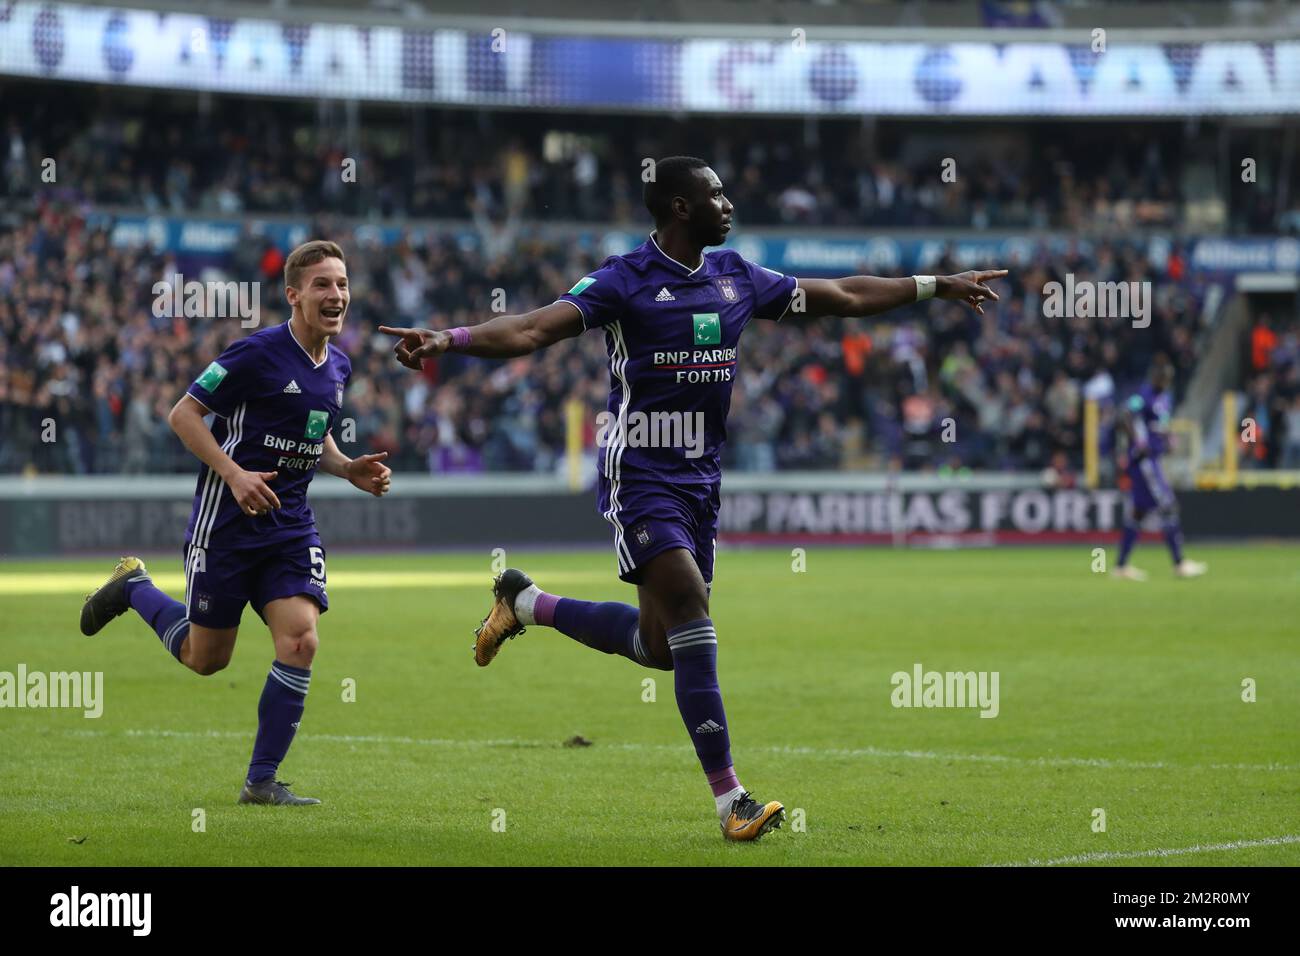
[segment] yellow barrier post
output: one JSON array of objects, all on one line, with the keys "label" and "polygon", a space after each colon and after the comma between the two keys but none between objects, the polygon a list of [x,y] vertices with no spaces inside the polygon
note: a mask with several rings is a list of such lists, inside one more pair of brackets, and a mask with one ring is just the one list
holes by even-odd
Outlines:
[{"label": "yellow barrier post", "polygon": [[1085,430],[1084,459],[1085,483],[1087,488],[1094,489],[1098,487],[1099,481],[1099,409],[1098,402],[1094,399],[1087,399],[1084,405],[1084,426]]},{"label": "yellow barrier post", "polygon": [[1239,454],[1237,412],[1237,397],[1234,391],[1229,390],[1223,393],[1223,426],[1224,462],[1222,481],[1224,487],[1235,488],[1238,482],[1238,458]]},{"label": "yellow barrier post", "polygon": [[569,488],[573,491],[581,490],[581,469],[583,442],[584,409],[582,403],[576,399],[568,399],[565,404],[566,436],[566,454],[568,481]]}]

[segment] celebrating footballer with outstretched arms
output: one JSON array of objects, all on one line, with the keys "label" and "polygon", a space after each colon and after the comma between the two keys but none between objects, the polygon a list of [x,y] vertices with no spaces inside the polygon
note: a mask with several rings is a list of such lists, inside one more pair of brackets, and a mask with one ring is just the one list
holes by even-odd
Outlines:
[{"label": "celebrating footballer with outstretched arms", "polygon": [[[581,315],[559,301],[524,314],[496,316],[479,325],[446,331],[381,327],[379,331],[399,337],[395,355],[404,366],[419,371],[423,360],[451,350],[483,358],[512,358],[529,354],[585,331]],[[982,302],[999,298],[985,283],[1006,275],[1006,270],[985,270],[947,276],[891,278],[861,275],[832,279],[795,279],[807,308],[786,313],[810,319],[829,317],[863,317],[875,315],[930,297],[966,302],[983,315]]]},{"label": "celebrating footballer with outstretched arms", "polygon": [[[962,301],[982,314],[984,303],[999,299],[987,283],[1007,274],[999,269],[939,277],[796,279],[753,264],[731,250],[703,251],[726,241],[733,211],[717,175],[705,162],[688,156],[660,160],[643,194],[655,227],[645,243],[626,255],[610,257],[554,303],[522,315],[496,317],[474,327],[439,331],[380,327],[396,338],[395,355],[404,366],[418,371],[423,360],[450,350],[493,359],[524,355],[595,327],[604,331],[609,361],[610,395],[606,414],[615,424],[599,453],[598,508],[611,526],[620,579],[638,586],[638,604],[580,601],[542,592],[522,570],[507,569],[494,581],[494,605],[477,631],[476,663],[487,666],[505,642],[529,625],[548,626],[600,652],[623,656],[644,667],[672,671],[679,711],[712,791],[725,838],[752,841],[782,822],[782,804],[756,801],[740,783],[731,758],[729,733],[717,673],[717,632],[709,611],[720,497],[720,458],[742,332],[751,320],[873,315],[931,297]],[[690,450],[654,439],[663,435],[640,425],[665,418],[700,422],[704,439]]]}]

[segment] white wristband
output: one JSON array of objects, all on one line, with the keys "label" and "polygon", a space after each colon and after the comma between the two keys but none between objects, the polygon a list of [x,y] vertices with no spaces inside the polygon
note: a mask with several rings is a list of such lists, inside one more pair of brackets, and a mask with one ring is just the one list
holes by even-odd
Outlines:
[{"label": "white wristband", "polygon": [[931,298],[935,295],[937,284],[936,276],[923,275],[914,275],[913,278],[916,284],[916,301],[919,302]]}]

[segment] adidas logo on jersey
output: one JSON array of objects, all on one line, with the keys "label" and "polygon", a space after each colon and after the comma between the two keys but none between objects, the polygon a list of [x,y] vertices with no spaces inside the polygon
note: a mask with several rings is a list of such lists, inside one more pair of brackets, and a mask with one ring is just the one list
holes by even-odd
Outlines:
[{"label": "adidas logo on jersey", "polygon": [[660,291],[655,297],[654,301],[661,302],[676,301],[674,296],[663,286]]},{"label": "adidas logo on jersey", "polygon": [[711,719],[709,719],[697,727],[695,732],[698,734],[709,734],[723,731],[725,728]]},{"label": "adidas logo on jersey", "polygon": [[295,380],[291,380],[289,384],[284,387],[283,393],[288,394],[301,394],[301,390]]}]

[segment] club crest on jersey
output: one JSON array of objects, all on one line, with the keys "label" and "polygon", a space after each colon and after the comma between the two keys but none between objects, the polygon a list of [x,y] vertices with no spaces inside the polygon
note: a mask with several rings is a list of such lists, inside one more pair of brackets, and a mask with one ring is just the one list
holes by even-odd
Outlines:
[{"label": "club crest on jersey", "polygon": [[720,345],[721,337],[720,321],[718,313],[692,314],[695,345]]},{"label": "club crest on jersey", "polygon": [[304,439],[319,440],[323,438],[325,434],[328,422],[328,413],[324,411],[310,410],[304,435]]},{"label": "club crest on jersey", "polygon": [[344,390],[344,386],[342,382],[336,382],[336,404],[341,407],[343,399]]},{"label": "club crest on jersey", "polygon": [[721,295],[723,299],[729,302],[737,302],[739,297],[732,277],[715,277],[713,281],[718,291]]},{"label": "club crest on jersey", "polygon": [[210,394],[215,392],[228,373],[226,369],[214,360],[197,379],[197,384]]}]

